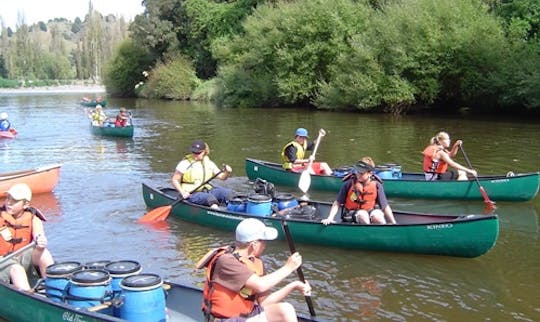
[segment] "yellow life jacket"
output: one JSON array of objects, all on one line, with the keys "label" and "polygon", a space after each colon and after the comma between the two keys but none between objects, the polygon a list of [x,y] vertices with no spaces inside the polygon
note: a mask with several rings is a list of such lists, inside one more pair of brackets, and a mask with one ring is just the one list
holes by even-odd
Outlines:
[{"label": "yellow life jacket", "polygon": [[[203,160],[200,161],[195,159],[192,154],[187,154],[184,159],[188,160],[190,164],[186,172],[182,174],[182,180],[180,183],[183,191],[191,192],[198,187],[204,182],[210,179],[214,174],[212,171],[211,162],[208,156],[204,156]],[[205,189],[209,190],[212,189],[212,185],[206,184],[196,190],[201,191]]]},{"label": "yellow life jacket", "polygon": [[282,167],[287,170],[291,170],[293,167],[293,162],[287,158],[286,154],[285,153],[286,149],[291,145],[293,145],[296,149],[296,155],[297,159],[304,159],[305,152],[307,148],[307,140],[305,141],[303,145],[299,144],[296,140],[292,140],[292,141],[286,144],[283,148],[281,154],[282,159],[283,163]]}]

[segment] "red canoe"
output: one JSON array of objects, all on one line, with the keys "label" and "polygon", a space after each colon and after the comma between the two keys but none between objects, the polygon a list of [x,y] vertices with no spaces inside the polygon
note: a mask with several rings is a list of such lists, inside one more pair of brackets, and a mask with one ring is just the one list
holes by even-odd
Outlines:
[{"label": "red canoe", "polygon": [[11,128],[10,127],[9,131],[0,131],[0,139],[5,138],[9,139],[13,139],[17,134],[17,131],[15,129]]},{"label": "red canoe", "polygon": [[29,186],[34,194],[50,192],[54,189],[59,179],[61,165],[57,164],[37,168],[6,173],[0,173],[0,197],[4,197],[8,189],[13,185],[17,183],[24,183]]}]

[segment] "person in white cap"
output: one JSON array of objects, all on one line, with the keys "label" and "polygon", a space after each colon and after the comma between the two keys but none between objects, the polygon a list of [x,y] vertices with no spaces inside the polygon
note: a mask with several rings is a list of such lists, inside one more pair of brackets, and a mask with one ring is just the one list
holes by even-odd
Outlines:
[{"label": "person in white cap", "polygon": [[28,275],[35,264],[38,268],[42,277],[46,277],[46,268],[50,265],[54,263],[52,256],[46,248],[47,242],[42,222],[44,219],[43,215],[37,210],[29,205],[33,194],[30,189],[25,183],[19,183],[10,187],[7,193],[5,204],[0,209],[0,256],[5,256],[29,244],[30,242],[35,241],[36,245],[34,249],[30,248],[16,256],[0,263],[0,280],[7,282],[11,281],[16,288],[27,291],[31,289],[29,284]]},{"label": "person in white cap", "polygon": [[103,124],[108,118],[108,117],[103,111],[103,109],[101,105],[97,104],[94,110],[88,114],[89,118],[92,120],[92,125],[95,126],[103,126]]},{"label": "person in white cap", "polygon": [[[312,161],[312,166],[310,170],[313,174],[331,175],[332,171],[328,164],[324,162],[314,162],[316,156],[312,155],[309,158],[305,158],[305,152],[314,150],[315,143],[311,141],[308,141],[308,131],[304,128],[297,128],[294,139],[286,144],[283,148],[281,154],[282,166],[285,170],[289,170],[295,172],[302,172],[310,161]],[[325,129],[320,129],[319,133],[321,137],[326,135]]]},{"label": "person in white cap", "polygon": [[8,119],[8,115],[6,112],[2,112],[1,114],[0,112],[0,131],[9,131],[11,127],[11,124]]},{"label": "person in white cap", "polygon": [[248,218],[240,222],[236,228],[236,242],[234,247],[223,247],[212,251],[202,258],[197,265],[198,268],[206,267],[206,282],[204,290],[202,307],[207,321],[217,320],[226,321],[297,321],[297,316],[294,307],[290,304],[282,301],[288,294],[295,290],[301,291],[305,296],[311,292],[310,284],[299,281],[291,282],[271,294],[270,290],[292,273],[302,264],[302,256],[296,252],[290,256],[284,266],[269,274],[265,274],[263,264],[260,258],[265,249],[266,241],[277,239],[278,231],[272,227],[268,227],[258,219]]}]

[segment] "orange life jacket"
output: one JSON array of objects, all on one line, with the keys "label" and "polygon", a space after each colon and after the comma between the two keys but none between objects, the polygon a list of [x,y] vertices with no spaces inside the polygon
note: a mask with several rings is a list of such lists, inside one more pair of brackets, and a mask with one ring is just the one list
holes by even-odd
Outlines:
[{"label": "orange life jacket", "polygon": [[234,247],[222,247],[212,250],[200,260],[197,266],[199,268],[206,267],[206,280],[203,295],[202,309],[206,316],[209,314],[217,318],[230,318],[249,314],[254,308],[256,297],[252,290],[245,287],[238,293],[230,290],[216,283],[212,280],[215,263],[219,257],[227,253],[232,253],[241,262],[257,275],[262,276],[264,272],[262,261],[257,258],[245,258],[233,253]]},{"label": "orange life jacket", "polygon": [[362,209],[367,211],[374,209],[377,197],[377,189],[376,182],[371,180],[367,183],[363,184],[354,179],[348,191],[344,206],[348,210],[358,210]]},{"label": "orange life jacket", "polygon": [[424,157],[423,162],[423,168],[424,172],[441,174],[446,172],[448,168],[448,164],[442,159],[434,160],[433,158],[436,153],[444,149],[437,145],[428,145],[423,152]]},{"label": "orange life jacket", "polygon": [[10,231],[12,239],[7,242],[4,238],[0,237],[0,256],[5,256],[5,255],[23,247],[31,242],[32,238],[32,223],[34,216],[34,214],[26,210],[19,218],[15,219],[2,208],[0,214],[0,228],[4,227]]}]

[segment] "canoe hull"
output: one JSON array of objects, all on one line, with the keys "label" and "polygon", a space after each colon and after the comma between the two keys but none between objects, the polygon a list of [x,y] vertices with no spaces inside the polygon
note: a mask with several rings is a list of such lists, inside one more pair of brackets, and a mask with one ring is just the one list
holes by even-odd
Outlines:
[{"label": "canoe hull", "polygon": [[13,185],[17,183],[24,183],[28,185],[34,194],[50,192],[54,189],[58,182],[60,174],[61,165],[51,165],[38,168],[0,174],[0,197],[4,197],[8,189]]},{"label": "canoe hull", "polygon": [[[91,312],[86,309],[76,309],[69,304],[54,302],[44,296],[33,293],[22,292],[14,289],[11,285],[0,282],[0,298],[2,298],[2,305],[0,305],[0,318],[10,321],[25,322],[48,321],[62,321],[95,322],[101,321],[120,322],[125,320],[97,312]],[[168,282],[166,294],[167,321],[172,322],[188,322],[203,321],[203,316],[200,307],[202,300],[202,290],[184,285]],[[315,321],[308,318],[299,316],[299,321]]]},{"label": "canoe hull", "polygon": [[[475,180],[463,181],[425,181],[422,173],[404,173],[401,179],[388,179],[384,181],[385,194],[390,197],[438,199],[483,200],[477,184]],[[538,193],[540,185],[540,171],[512,176],[480,176],[479,180],[491,199],[495,201],[527,201],[533,199]],[[264,179],[279,185],[288,186],[298,186],[300,174],[283,170],[280,164],[248,158],[245,163],[245,168],[248,178],[252,180],[259,178]],[[334,176],[311,175],[311,190],[338,192],[342,184],[342,178]]]},{"label": "canoe hull", "polygon": [[99,136],[114,137],[122,137],[129,138],[133,137],[134,133],[134,126],[118,127],[112,127],[102,126],[104,127],[95,126],[91,125],[91,130],[92,134]]},{"label": "canoe hull", "polygon": [[[319,220],[326,217],[330,208],[330,203],[313,203],[318,213],[318,217],[313,221],[291,218],[287,219],[289,228],[295,241],[305,243],[331,247],[366,250],[456,256],[461,257],[477,257],[487,252],[495,245],[499,230],[499,221],[497,215],[470,215],[466,216],[452,215],[435,215],[415,214],[403,212],[394,212],[398,225],[368,225],[334,224],[325,227]],[[228,211],[224,209],[213,209],[181,201],[170,210],[172,215],[186,221],[206,226],[232,231],[241,220],[252,217],[261,219],[278,230],[280,239],[284,239],[281,217],[259,217],[243,213]],[[167,195],[168,189],[161,190],[152,188],[147,185],[143,184],[143,197],[146,204],[149,208],[153,208],[168,205],[174,200],[173,194]]]},{"label": "canoe hull", "polygon": [[100,105],[103,107],[105,107],[107,106],[107,102],[108,101],[104,100],[98,102],[94,100],[90,101],[87,101],[81,100],[80,103],[81,106],[88,107],[94,107],[99,104]]}]

